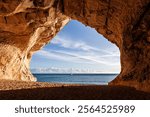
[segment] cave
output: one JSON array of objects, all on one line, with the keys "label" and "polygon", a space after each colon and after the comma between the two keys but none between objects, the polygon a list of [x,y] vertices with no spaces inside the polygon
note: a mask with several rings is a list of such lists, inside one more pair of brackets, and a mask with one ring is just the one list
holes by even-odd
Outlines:
[{"label": "cave", "polygon": [[122,85],[131,87],[135,87],[136,89],[150,92],[150,25],[150,0],[84,0],[23,0],[12,0],[14,1],[6,0],[0,0],[0,60],[0,78],[3,79],[19,80],[28,81],[36,81],[29,69],[30,60],[34,52],[40,49],[52,39],[71,19],[77,20],[82,23],[95,29],[99,33],[101,34],[111,42],[117,45],[120,51],[121,57],[121,73],[108,85]]}]

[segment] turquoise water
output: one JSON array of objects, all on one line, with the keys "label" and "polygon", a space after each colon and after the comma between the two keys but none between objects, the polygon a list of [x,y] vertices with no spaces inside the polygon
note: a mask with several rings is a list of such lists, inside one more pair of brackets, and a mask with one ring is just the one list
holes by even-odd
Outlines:
[{"label": "turquoise water", "polygon": [[93,84],[97,85],[108,84],[108,82],[112,81],[117,75],[118,74],[33,74],[37,79],[38,82],[46,82],[57,83],[72,84]]}]

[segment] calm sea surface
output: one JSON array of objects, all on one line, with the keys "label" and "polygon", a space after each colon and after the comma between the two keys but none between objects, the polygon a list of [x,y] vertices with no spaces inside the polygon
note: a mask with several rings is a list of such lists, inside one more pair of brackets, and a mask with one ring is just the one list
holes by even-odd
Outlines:
[{"label": "calm sea surface", "polygon": [[45,82],[58,83],[73,84],[95,84],[97,85],[108,84],[108,82],[112,81],[117,75],[118,74],[33,74],[37,79],[38,82]]}]

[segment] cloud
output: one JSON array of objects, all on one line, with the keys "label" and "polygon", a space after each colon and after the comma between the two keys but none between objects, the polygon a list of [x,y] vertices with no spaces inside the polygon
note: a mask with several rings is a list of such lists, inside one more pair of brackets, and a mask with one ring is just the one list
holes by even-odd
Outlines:
[{"label": "cloud", "polygon": [[104,50],[100,49],[99,49],[90,45],[89,45],[86,43],[80,40],[81,41],[77,40],[79,41],[74,41],[77,39],[71,39],[67,37],[62,36],[60,37],[61,36],[56,36],[51,42],[51,43],[59,46],[62,47],[70,49],[80,50],[83,51],[87,51],[87,52],[91,51],[100,52],[102,54],[108,54],[115,55],[113,54],[118,55],[118,54],[119,53],[115,54],[117,52],[113,52],[109,51],[102,49]]},{"label": "cloud", "polygon": [[31,69],[32,73],[103,73],[103,71],[90,69],[86,69],[72,68],[63,68],[52,67],[48,68],[33,68]]},{"label": "cloud", "polygon": [[118,61],[116,61],[116,56],[110,55],[106,57],[106,54],[105,56],[101,56],[97,55],[93,56],[91,53],[91,55],[87,53],[79,52],[68,52],[64,51],[48,50],[50,51],[44,50],[40,50],[40,51],[36,53],[36,54],[46,58],[49,59],[58,60],[70,62],[75,63],[82,63],[95,64],[110,65],[108,66],[113,65],[118,65]]},{"label": "cloud", "polygon": [[56,36],[51,42],[52,44],[56,44],[62,47],[71,49],[75,49],[86,50],[86,51],[90,49],[84,42],[80,41],[79,42],[73,41],[70,39],[66,38],[62,36],[61,38],[58,36]]}]

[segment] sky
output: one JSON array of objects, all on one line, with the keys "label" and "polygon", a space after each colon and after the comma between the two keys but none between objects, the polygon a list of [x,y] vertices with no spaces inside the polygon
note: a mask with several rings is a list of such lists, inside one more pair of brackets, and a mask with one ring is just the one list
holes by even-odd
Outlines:
[{"label": "sky", "polygon": [[120,71],[120,53],[118,47],[110,42],[101,35],[97,33],[95,29],[89,27],[77,21],[73,20],[72,20],[50,41],[50,43],[45,46],[34,54],[31,60],[30,66],[32,73],[119,73]]}]

